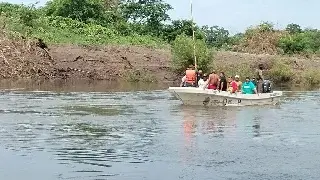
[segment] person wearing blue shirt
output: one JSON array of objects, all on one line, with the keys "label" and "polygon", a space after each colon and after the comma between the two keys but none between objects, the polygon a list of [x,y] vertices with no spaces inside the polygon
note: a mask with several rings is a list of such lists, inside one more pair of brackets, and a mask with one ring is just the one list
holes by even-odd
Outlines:
[{"label": "person wearing blue shirt", "polygon": [[252,94],[256,93],[257,95],[257,91],[255,85],[251,82],[249,77],[246,77],[246,81],[242,84],[242,94]]}]

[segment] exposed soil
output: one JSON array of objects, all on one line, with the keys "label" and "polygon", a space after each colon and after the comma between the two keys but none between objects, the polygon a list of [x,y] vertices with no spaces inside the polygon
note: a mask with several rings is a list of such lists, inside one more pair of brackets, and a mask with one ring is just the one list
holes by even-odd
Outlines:
[{"label": "exposed soil", "polygon": [[50,49],[50,53],[55,62],[54,66],[59,72],[59,76],[66,76],[66,78],[78,78],[76,77],[104,80],[119,80],[127,77],[129,73],[138,71],[140,72],[144,71],[148,74],[152,75],[159,81],[165,81],[174,79],[175,75],[169,71],[169,67],[170,65],[168,59],[170,59],[170,53],[164,51],[146,48],[138,47],[115,46],[95,47],[64,46],[52,46]]},{"label": "exposed soil", "polygon": [[[23,78],[65,79],[79,79],[108,80],[120,80],[125,78],[132,72],[144,72],[151,75],[159,82],[171,82],[178,81],[182,77],[170,71],[170,63],[171,55],[169,50],[162,50],[142,47],[126,46],[114,46],[94,47],[70,45],[55,45],[49,46],[47,50],[45,45],[21,39],[14,42],[1,36],[0,41],[0,79]],[[260,62],[267,65],[277,56],[269,55],[255,55],[242,53],[224,52],[218,52],[214,59],[217,66],[221,65],[232,64],[251,63],[254,65]],[[308,67],[312,68],[316,67],[320,68],[320,61],[317,59],[312,59],[291,58],[299,70],[303,70]]]},{"label": "exposed soil", "polygon": [[0,78],[4,79],[11,78],[34,78],[57,79],[84,79],[82,78],[97,80],[118,80],[127,77],[130,72],[142,72],[145,74],[150,74],[158,81],[170,81],[175,80],[177,76],[169,70],[169,66],[170,53],[166,51],[140,47],[113,46],[95,47],[68,45],[55,45],[51,46],[47,49],[37,43],[22,41],[13,41],[3,38],[0,40]]}]

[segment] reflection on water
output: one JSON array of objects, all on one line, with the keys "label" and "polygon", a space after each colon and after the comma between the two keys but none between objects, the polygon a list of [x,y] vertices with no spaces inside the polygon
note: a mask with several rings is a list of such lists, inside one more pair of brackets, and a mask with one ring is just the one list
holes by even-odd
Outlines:
[{"label": "reflection on water", "polygon": [[281,105],[265,107],[222,107],[212,108],[183,106],[166,91],[133,92],[87,93],[65,92],[67,93],[15,91],[6,91],[0,95],[0,179],[53,179],[77,179],[81,180],[100,179],[211,179],[316,179],[320,177],[317,168],[320,164],[317,159],[320,146],[320,126],[317,118],[320,114],[320,93],[315,92],[297,93],[286,93]]},{"label": "reflection on water", "polygon": [[81,80],[36,80],[38,81],[30,80],[20,80],[16,81],[8,80],[0,80],[0,89],[11,89],[31,91],[45,91],[68,92],[111,92],[132,91],[149,90],[166,89],[170,86],[174,86],[177,85],[171,82],[163,83],[160,82],[156,83],[127,83],[122,81],[118,82],[114,81],[103,81]]}]

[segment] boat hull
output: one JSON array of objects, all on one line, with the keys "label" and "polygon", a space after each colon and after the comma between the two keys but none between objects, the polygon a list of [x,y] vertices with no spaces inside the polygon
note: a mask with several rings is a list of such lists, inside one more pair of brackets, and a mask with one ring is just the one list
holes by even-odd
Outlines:
[{"label": "boat hull", "polygon": [[208,106],[246,106],[269,105],[275,105],[279,103],[282,95],[282,91],[275,91],[271,93],[253,94],[229,93],[231,92],[220,92],[216,90],[205,89],[190,87],[170,87],[168,90],[185,105]]}]

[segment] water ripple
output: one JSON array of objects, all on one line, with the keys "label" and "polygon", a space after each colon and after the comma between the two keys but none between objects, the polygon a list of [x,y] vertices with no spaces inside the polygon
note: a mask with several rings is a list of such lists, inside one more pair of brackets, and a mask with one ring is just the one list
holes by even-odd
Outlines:
[{"label": "water ripple", "polygon": [[[40,168],[48,179],[176,179],[233,179],[319,179],[317,168],[320,164],[315,157],[319,157],[320,139],[320,125],[318,119],[320,115],[320,92],[286,92],[281,105],[265,107],[219,107],[215,108],[193,107],[184,106],[166,91],[103,93],[82,93],[78,92],[70,93],[1,91],[0,102],[0,179],[21,179],[25,167],[30,172],[41,176]],[[11,162],[24,167],[17,167],[13,174]],[[23,179],[35,179],[27,174]],[[44,165],[50,170],[42,169]]]}]

